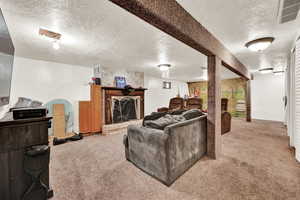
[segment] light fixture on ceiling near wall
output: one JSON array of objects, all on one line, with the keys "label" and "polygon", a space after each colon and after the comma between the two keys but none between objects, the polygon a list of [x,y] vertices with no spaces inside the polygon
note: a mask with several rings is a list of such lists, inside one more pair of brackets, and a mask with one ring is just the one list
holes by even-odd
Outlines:
[{"label": "light fixture on ceiling near wall", "polygon": [[42,28],[40,28],[39,31],[39,35],[43,36],[47,38],[49,38],[53,40],[52,47],[56,50],[58,50],[60,48],[60,44],[59,43],[62,36],[60,33],[58,33]]},{"label": "light fixture on ceiling near wall", "polygon": [[204,71],[201,73],[203,73],[202,78],[205,82],[206,81],[208,80],[208,72],[207,68],[202,70]]},{"label": "light fixture on ceiling near wall", "polygon": [[258,70],[261,74],[265,74],[272,73],[274,68],[270,68],[272,67],[268,68],[263,68]]},{"label": "light fixture on ceiling near wall", "polygon": [[264,50],[268,48],[272,43],[275,39],[274,37],[263,37],[265,38],[261,38],[253,40],[247,43],[246,44],[245,46],[252,51],[259,52]]},{"label": "light fixture on ceiling near wall", "polygon": [[276,75],[283,75],[284,73],[284,71],[282,70],[280,71],[273,71],[273,74]]},{"label": "light fixture on ceiling near wall", "polygon": [[52,45],[55,50],[58,50],[60,47],[59,40],[54,40]]},{"label": "light fixture on ceiling near wall", "polygon": [[162,64],[158,65],[158,66],[161,72],[162,71],[168,71],[170,69],[171,65],[169,64]]}]

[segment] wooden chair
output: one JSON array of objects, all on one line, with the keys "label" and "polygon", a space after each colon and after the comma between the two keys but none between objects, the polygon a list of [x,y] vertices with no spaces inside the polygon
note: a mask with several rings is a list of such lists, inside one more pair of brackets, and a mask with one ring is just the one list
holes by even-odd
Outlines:
[{"label": "wooden chair", "polygon": [[221,131],[222,135],[231,131],[231,114],[228,112],[222,112],[221,117]]},{"label": "wooden chair", "polygon": [[222,112],[227,111],[228,111],[228,99],[226,98],[222,98],[221,101],[221,110]]},{"label": "wooden chair", "polygon": [[187,109],[198,109],[202,110],[203,100],[203,99],[195,97],[193,98],[191,98],[187,99],[186,106]]},{"label": "wooden chair", "polygon": [[222,98],[221,101],[221,113],[222,111],[221,118],[221,130],[222,134],[223,134],[227,133],[231,131],[231,115],[228,111],[228,99],[226,98]]},{"label": "wooden chair", "polygon": [[165,107],[160,108],[159,107],[157,111],[160,112],[166,112],[174,110],[177,110],[184,109],[184,99],[179,97],[175,97],[175,98],[170,99],[169,106],[169,108]]}]

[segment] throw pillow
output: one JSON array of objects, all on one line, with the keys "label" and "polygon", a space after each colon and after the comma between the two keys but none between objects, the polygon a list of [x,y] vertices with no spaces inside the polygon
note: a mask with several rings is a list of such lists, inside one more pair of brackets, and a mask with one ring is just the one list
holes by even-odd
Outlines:
[{"label": "throw pillow", "polygon": [[187,111],[183,113],[182,112],[182,116],[187,120],[188,120],[199,117],[203,115],[202,111],[201,111],[198,109],[192,109]]},{"label": "throw pillow", "polygon": [[169,112],[170,115],[180,115],[186,111],[185,109],[182,109],[178,110]]},{"label": "throw pillow", "polygon": [[166,115],[158,119],[154,120],[146,120],[144,121],[145,127],[156,129],[158,129],[162,130],[169,125],[180,122],[180,121],[184,121],[186,119],[182,116],[178,115],[172,115],[166,114]]},{"label": "throw pillow", "polygon": [[160,118],[166,115],[168,113],[164,112],[154,112],[152,113],[150,114],[152,115],[148,115],[144,117],[143,121],[142,125],[143,124],[144,127],[145,125],[145,121],[151,120],[155,120]]}]

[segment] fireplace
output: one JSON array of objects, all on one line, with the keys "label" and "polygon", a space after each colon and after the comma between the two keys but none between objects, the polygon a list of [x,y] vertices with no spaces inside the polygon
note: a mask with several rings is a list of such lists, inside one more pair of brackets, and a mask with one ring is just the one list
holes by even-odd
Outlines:
[{"label": "fireplace", "polygon": [[111,109],[112,123],[119,123],[128,121],[132,120],[136,120],[140,119],[140,97],[138,96],[113,96],[112,98],[111,105]]},{"label": "fireplace", "polygon": [[130,92],[126,90],[121,88],[109,87],[102,87],[103,100],[103,104],[102,106],[104,111],[103,114],[103,124],[109,124],[120,123],[129,121],[142,119],[144,116],[144,91],[147,89],[141,88],[137,88]]}]

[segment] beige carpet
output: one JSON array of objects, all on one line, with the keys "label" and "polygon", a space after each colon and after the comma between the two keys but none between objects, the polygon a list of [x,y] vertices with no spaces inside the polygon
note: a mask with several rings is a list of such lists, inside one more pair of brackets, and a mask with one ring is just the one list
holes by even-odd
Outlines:
[{"label": "beige carpet", "polygon": [[212,160],[208,158],[204,158],[197,163],[181,177],[169,188],[147,175],[125,160],[122,142],[123,133],[107,136],[90,136],[81,141],[53,147],[51,152],[50,179],[55,194],[53,199],[58,200],[176,200],[187,200],[198,199],[205,200],[226,199],[230,200],[241,199],[261,200],[265,199],[276,200],[300,200],[300,164],[296,162],[288,146],[288,139],[286,135],[286,131],[281,123],[258,121],[250,123],[234,119],[231,132],[222,137],[223,157],[218,160]]}]

